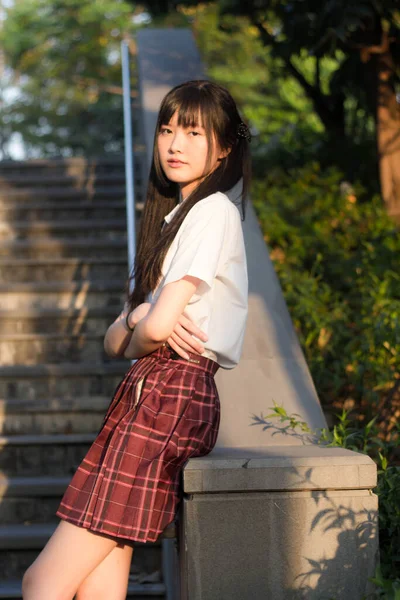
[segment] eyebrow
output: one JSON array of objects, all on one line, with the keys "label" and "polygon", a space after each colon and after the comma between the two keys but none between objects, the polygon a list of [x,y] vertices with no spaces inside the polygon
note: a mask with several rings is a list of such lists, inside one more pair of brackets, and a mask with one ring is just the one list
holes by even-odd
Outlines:
[{"label": "eyebrow", "polygon": [[[202,125],[198,124],[193,124],[195,125],[190,125],[185,128],[188,128],[193,127],[198,128],[205,129]],[[173,126],[169,123],[162,123],[161,126],[166,126],[170,127]]]}]

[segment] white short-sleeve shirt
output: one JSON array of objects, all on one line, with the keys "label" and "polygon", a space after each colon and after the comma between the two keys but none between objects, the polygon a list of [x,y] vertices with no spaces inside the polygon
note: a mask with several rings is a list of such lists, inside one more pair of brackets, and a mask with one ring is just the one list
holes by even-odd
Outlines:
[{"label": "white short-sleeve shirt", "polygon": [[[181,225],[165,257],[162,269],[162,276],[155,291],[146,298],[147,302],[155,303],[163,287],[188,275],[196,277],[202,280],[183,313],[208,335],[208,341],[204,343],[205,351],[201,355],[216,361],[222,368],[231,369],[237,365],[241,355],[248,309],[248,283],[247,266],[241,219],[239,210],[224,193],[216,192],[198,202],[191,208]],[[165,217],[165,221],[170,222],[180,205],[180,203]]]}]

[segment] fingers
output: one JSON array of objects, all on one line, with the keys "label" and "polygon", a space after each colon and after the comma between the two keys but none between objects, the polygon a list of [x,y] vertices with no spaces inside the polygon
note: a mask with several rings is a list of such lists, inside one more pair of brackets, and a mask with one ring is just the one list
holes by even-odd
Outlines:
[{"label": "fingers", "polygon": [[188,318],[183,314],[182,314],[178,322],[182,327],[192,335],[194,335],[200,339],[204,341],[208,341],[208,336]]},{"label": "fingers", "polygon": [[187,360],[190,356],[186,352],[194,352],[201,355],[204,351],[204,347],[200,340],[206,341],[208,340],[208,336],[188,318],[182,314],[179,319],[171,335],[168,340],[169,344],[178,355]]},{"label": "fingers", "polygon": [[183,327],[178,323],[174,328],[173,334],[175,334],[175,341],[187,350],[190,351],[194,351],[198,353],[202,353],[204,351],[204,347],[202,343],[195,339],[191,333],[190,333]]},{"label": "fingers", "polygon": [[173,336],[169,336],[171,337],[167,339],[168,343],[175,352],[177,352],[177,354],[186,360],[189,359],[189,355],[178,345],[172,337]]},{"label": "fingers", "polygon": [[[195,340],[188,334],[184,330],[181,332],[177,328],[170,334],[173,340],[179,347],[188,352],[194,352],[197,354],[202,354],[204,351],[204,346]],[[183,336],[187,336],[185,340]],[[185,341],[189,338],[189,342]]]},{"label": "fingers", "polygon": [[197,352],[198,351],[193,348],[193,345],[191,345],[185,342],[175,330],[170,336],[174,342],[176,344],[183,350],[188,352],[192,352],[196,351]]}]

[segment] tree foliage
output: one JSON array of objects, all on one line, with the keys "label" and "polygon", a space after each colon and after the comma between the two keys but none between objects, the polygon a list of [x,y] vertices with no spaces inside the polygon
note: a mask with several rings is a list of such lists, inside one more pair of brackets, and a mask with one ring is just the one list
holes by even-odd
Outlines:
[{"label": "tree foliage", "polygon": [[[300,89],[299,104],[305,97],[311,110],[324,130],[326,146],[325,158],[332,157],[349,176],[360,175],[360,163],[365,165],[364,174],[366,179],[373,172],[377,181],[377,163],[375,122],[377,118],[378,97],[393,104],[399,74],[400,56],[400,13],[398,0],[381,1],[377,0],[333,0],[321,3],[317,0],[220,0],[215,3],[218,11],[218,27],[228,35],[234,35],[240,19],[244,19],[257,35],[259,41],[269,53],[269,57],[275,61],[258,65],[258,71],[273,64],[280,72],[280,82],[284,79],[289,80]],[[144,3],[153,15],[166,14],[181,10],[183,6],[200,9],[208,4],[203,2],[166,0],[155,3],[151,2]],[[387,60],[388,55],[392,64],[387,74],[386,91],[379,90],[378,79],[380,60]],[[400,112],[395,110],[393,121],[387,127],[398,130],[396,136],[400,139]],[[236,77],[241,71],[240,66],[235,71]],[[394,178],[392,164],[389,170]],[[274,89],[270,82],[266,88]],[[327,70],[327,60],[331,61]]]},{"label": "tree foliage", "polygon": [[[271,49],[262,44],[257,30],[244,16],[221,15],[219,7],[214,3],[190,7],[181,7],[179,12],[186,17],[186,25],[190,23],[209,76],[228,88],[238,103],[245,117],[251,124],[255,135],[252,142],[252,148],[255,170],[263,173],[272,163],[290,166],[303,164],[309,158],[320,152],[324,136],[324,129],[313,109],[311,102],[300,85],[285,70],[281,59],[274,57]],[[329,57],[321,59],[321,87],[326,90],[332,72],[336,69],[337,61]],[[306,55],[295,59],[305,74],[312,74],[313,60]],[[168,24],[176,20],[176,14],[165,19]]]},{"label": "tree foliage", "polygon": [[120,149],[122,136],[121,79],[119,45],[122,35],[134,30],[131,20],[132,7],[122,0],[98,0],[94,3],[89,0],[17,0],[8,10],[1,37],[8,66],[12,69],[14,80],[19,86],[20,93],[14,101],[3,109],[2,119],[12,130],[21,132],[29,155],[46,154],[54,155],[89,154]]},{"label": "tree foliage", "polygon": [[272,171],[254,184],[253,199],[290,311],[324,408],[352,408],[369,418],[379,414],[379,420],[386,429],[393,426],[400,413],[399,376],[400,320],[400,275],[398,269],[400,238],[377,196],[371,199],[361,186],[353,186],[343,180],[343,174],[332,168],[323,172],[316,163],[291,171],[289,175],[281,170]]}]

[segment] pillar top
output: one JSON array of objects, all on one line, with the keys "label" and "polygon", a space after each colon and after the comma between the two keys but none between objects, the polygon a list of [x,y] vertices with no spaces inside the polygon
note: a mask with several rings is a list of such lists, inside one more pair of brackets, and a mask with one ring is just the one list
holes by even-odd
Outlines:
[{"label": "pillar top", "polygon": [[306,445],[302,446],[292,446],[216,448],[208,455],[191,459],[187,462],[183,474],[184,493],[246,492],[251,491],[295,491],[363,489],[371,489],[376,486],[376,464],[369,456],[341,448],[334,448],[318,445]]}]

